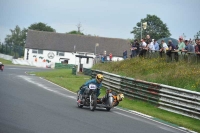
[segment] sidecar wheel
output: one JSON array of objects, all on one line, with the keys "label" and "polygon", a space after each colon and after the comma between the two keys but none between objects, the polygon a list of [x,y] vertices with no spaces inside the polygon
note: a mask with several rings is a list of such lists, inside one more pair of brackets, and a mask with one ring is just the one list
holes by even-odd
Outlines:
[{"label": "sidecar wheel", "polygon": [[107,111],[110,111],[111,108],[106,108]]}]

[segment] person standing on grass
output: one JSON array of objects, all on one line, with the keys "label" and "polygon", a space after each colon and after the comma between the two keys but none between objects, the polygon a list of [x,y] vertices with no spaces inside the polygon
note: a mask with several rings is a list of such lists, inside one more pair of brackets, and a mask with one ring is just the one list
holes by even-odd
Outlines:
[{"label": "person standing on grass", "polygon": [[127,57],[127,50],[124,50],[123,55],[124,61]]},{"label": "person standing on grass", "polygon": [[109,55],[110,61],[112,61],[112,56],[113,56],[111,52]]}]

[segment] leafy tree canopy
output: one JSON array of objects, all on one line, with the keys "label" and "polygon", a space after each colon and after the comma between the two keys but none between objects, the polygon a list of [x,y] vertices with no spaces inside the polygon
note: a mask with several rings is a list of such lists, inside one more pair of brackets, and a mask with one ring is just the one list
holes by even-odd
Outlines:
[{"label": "leafy tree canopy", "polygon": [[83,33],[79,31],[74,30],[67,33],[68,34],[74,34],[81,35],[85,35]]},{"label": "leafy tree canopy", "polygon": [[196,38],[200,39],[200,31],[198,32],[197,33],[194,37],[194,39],[198,39]]},{"label": "leafy tree canopy", "polygon": [[171,35],[171,34],[168,29],[167,25],[162,22],[160,18],[155,15],[151,15],[147,14],[147,17],[143,19],[141,19],[141,21],[136,24],[136,27],[133,27],[133,31],[130,32],[134,34],[134,39],[140,39],[141,37],[141,23],[147,22],[147,27],[146,29],[142,29],[142,36],[143,38],[147,36],[145,35],[149,35],[154,39],[158,39],[168,37],[172,36]]},{"label": "leafy tree canopy", "polygon": [[35,23],[30,25],[28,28],[29,29],[40,31],[47,31],[52,32],[56,32],[56,30],[46,24],[45,24],[41,22],[37,23]]},{"label": "leafy tree canopy", "polygon": [[25,29],[21,29],[18,25],[14,28],[16,29],[10,29],[11,33],[11,34],[6,36],[5,41],[6,44],[9,45],[13,45],[24,46],[25,42],[26,35],[27,31],[27,29],[23,28]]}]

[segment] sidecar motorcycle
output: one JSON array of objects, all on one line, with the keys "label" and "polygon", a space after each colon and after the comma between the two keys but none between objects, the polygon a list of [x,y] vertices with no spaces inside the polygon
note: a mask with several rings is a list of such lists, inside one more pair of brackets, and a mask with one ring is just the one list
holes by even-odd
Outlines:
[{"label": "sidecar motorcycle", "polygon": [[[82,108],[84,106],[89,106],[91,111],[93,111],[97,108],[96,107],[102,108],[106,108],[107,111],[110,111],[110,109],[115,107],[116,106],[123,100],[124,96],[124,95],[120,93],[121,94],[118,94],[114,92],[110,89],[107,89],[106,92],[105,96],[101,98],[97,98],[96,95],[96,91],[94,90],[98,89],[94,86],[96,85],[89,85],[89,87],[86,87],[86,88],[83,95],[82,94],[82,98],[81,103],[76,102],[78,103],[77,104],[79,108]],[[80,89],[77,93],[77,101],[79,100],[80,93]]]},{"label": "sidecar motorcycle", "polygon": [[4,67],[4,66],[0,61],[0,70],[3,71]]}]

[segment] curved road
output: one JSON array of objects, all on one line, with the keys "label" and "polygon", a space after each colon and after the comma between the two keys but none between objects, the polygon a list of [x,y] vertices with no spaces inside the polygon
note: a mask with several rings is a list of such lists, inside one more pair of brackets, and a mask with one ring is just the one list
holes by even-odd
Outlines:
[{"label": "curved road", "polygon": [[174,126],[167,125],[156,121],[149,116],[141,115],[130,111],[126,111],[119,109],[115,108],[108,112],[103,108],[98,109],[93,112],[86,108],[81,109],[77,107],[76,102],[76,95],[73,93],[62,88],[39,77],[28,75],[24,72],[37,71],[46,71],[50,69],[35,68],[31,67],[9,66],[5,66],[4,72],[0,72],[0,133],[96,133],[94,132],[101,133],[99,132],[106,133],[183,133],[188,132],[178,127]]}]

